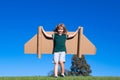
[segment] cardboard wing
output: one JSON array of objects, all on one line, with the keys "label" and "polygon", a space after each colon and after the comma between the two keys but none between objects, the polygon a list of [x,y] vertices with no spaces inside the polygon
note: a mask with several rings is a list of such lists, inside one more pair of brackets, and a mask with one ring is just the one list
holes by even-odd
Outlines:
[{"label": "cardboard wing", "polygon": [[[30,39],[26,44],[25,42],[24,49],[24,53],[27,54],[37,54],[38,56],[38,58],[40,58],[42,53],[45,54],[52,54],[53,50],[53,40],[45,37],[45,36],[42,32],[41,27],[38,27],[38,34],[34,35],[32,39]],[[82,56],[80,55],[89,54],[95,54],[96,52],[96,48],[87,38],[83,33],[83,29],[81,26],[80,30],[75,37],[72,38],[67,40],[66,43],[66,47],[68,55],[69,54],[77,54],[79,58],[80,57]],[[53,34],[53,32],[47,32],[47,34]],[[73,32],[69,32],[68,35],[71,34],[75,33]]]}]

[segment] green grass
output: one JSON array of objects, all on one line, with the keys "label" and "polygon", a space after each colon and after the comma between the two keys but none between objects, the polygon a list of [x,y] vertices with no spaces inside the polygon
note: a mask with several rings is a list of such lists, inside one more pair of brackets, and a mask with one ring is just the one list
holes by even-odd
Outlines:
[{"label": "green grass", "polygon": [[71,76],[62,78],[62,77],[55,78],[53,77],[41,77],[43,76],[38,77],[34,76],[35,77],[0,77],[0,80],[120,80],[120,77],[90,77],[92,76],[84,77],[80,77],[82,76],[77,77]]}]

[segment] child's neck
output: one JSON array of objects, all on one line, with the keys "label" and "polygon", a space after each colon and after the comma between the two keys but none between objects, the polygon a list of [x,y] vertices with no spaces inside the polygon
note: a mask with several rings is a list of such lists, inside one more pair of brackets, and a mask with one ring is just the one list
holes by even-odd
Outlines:
[{"label": "child's neck", "polygon": [[62,33],[58,33],[58,35],[62,35]]},{"label": "child's neck", "polygon": [[57,33],[60,35],[63,35],[59,33]]}]

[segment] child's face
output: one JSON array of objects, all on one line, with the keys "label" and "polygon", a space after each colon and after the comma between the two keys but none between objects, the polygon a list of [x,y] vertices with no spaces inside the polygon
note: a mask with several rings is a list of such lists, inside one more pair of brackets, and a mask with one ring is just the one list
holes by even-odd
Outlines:
[{"label": "child's face", "polygon": [[64,28],[63,27],[59,27],[58,29],[58,33],[61,34],[63,34]]}]

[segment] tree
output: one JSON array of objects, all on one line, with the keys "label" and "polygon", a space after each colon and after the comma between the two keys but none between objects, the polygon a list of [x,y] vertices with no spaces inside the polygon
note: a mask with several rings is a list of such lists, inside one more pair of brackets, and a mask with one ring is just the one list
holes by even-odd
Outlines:
[{"label": "tree", "polygon": [[77,57],[77,55],[74,55],[72,58],[72,63],[71,70],[71,74],[75,76],[89,76],[92,71],[91,72],[90,67],[87,63],[84,56],[82,54],[82,57],[80,58]]}]

